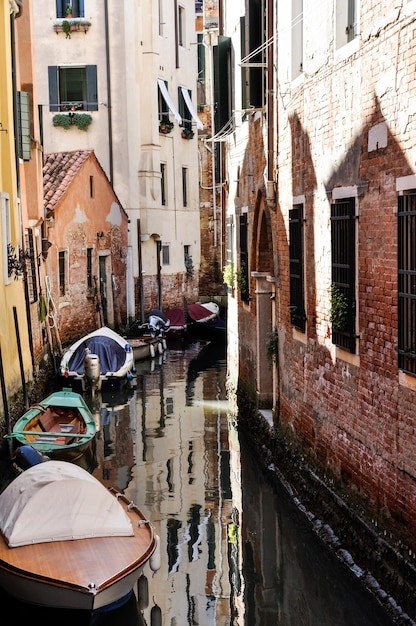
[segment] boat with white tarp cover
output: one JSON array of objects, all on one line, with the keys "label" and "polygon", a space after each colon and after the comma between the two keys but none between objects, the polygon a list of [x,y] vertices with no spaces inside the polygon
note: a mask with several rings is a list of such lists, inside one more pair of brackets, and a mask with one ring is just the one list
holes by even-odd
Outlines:
[{"label": "boat with white tarp cover", "polygon": [[29,468],[12,481],[0,495],[0,585],[9,593],[26,602],[53,607],[93,610],[117,602],[130,592],[147,561],[153,569],[158,567],[158,538],[151,523],[136,506],[123,495],[112,488],[108,489],[86,470],[72,463],[52,460]]}]

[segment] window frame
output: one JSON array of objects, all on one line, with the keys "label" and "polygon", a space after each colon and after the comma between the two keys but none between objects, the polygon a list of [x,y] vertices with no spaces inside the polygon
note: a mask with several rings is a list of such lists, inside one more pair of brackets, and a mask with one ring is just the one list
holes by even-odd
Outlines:
[{"label": "window frame", "polygon": [[337,50],[351,42],[357,37],[358,31],[358,0],[335,0],[335,38],[335,46]]},{"label": "window frame", "polygon": [[167,164],[163,162],[160,163],[161,179],[161,206],[167,206]]},{"label": "window frame", "polygon": [[[186,129],[192,130],[192,122],[193,118],[183,95],[182,89],[179,85],[178,90],[178,110],[182,120],[181,126]],[[192,96],[190,90],[187,90],[190,97]]]},{"label": "window frame", "polygon": [[[356,223],[357,219],[356,212],[356,197],[346,197],[334,200],[331,204],[331,309],[332,343],[352,354],[356,354]],[[341,305],[346,308],[345,319],[342,327],[336,329],[334,315]]]},{"label": "window frame", "polygon": [[248,303],[250,298],[249,297],[249,262],[248,239],[248,213],[244,212],[239,217],[239,252],[240,260],[239,258],[240,265],[239,269],[240,283],[240,296],[242,301]]},{"label": "window frame", "polygon": [[[92,111],[98,110],[97,66],[95,65],[70,65],[48,66],[49,105],[50,112],[69,111],[74,105],[77,110]],[[83,98],[80,100],[68,100],[62,98],[62,92],[65,74],[69,74],[70,70],[84,70],[82,78],[82,86]]]},{"label": "window frame", "polygon": [[185,46],[186,29],[185,24],[186,14],[185,7],[179,4],[178,5],[177,13],[178,17],[178,46],[183,47]]},{"label": "window frame", "polygon": [[26,260],[26,271],[27,287],[29,302],[32,304],[38,301],[39,297],[36,274],[36,264],[35,241],[32,227],[25,229],[25,249],[28,254]]},{"label": "window frame", "polygon": [[67,296],[69,289],[68,263],[68,249],[63,249],[58,251],[58,283],[59,295],[62,299]]},{"label": "window frame", "polygon": [[305,332],[306,323],[305,302],[304,267],[304,203],[295,203],[289,211],[289,270],[290,292],[290,324],[303,333]]},{"label": "window frame", "polygon": [[162,265],[165,266],[169,266],[170,264],[170,244],[168,243],[162,242],[161,249]]},{"label": "window frame", "polygon": [[188,207],[188,168],[184,166],[182,168],[182,197],[183,207],[186,208]]},{"label": "window frame", "polygon": [[84,0],[56,0],[56,16],[59,20],[59,18],[66,18],[66,8],[69,3],[72,7],[72,18],[83,18],[85,15]]},{"label": "window frame", "polygon": [[292,12],[291,15],[291,79],[294,80],[298,77],[303,74],[303,0],[292,0],[291,7]]},{"label": "window frame", "polygon": [[398,368],[407,374],[416,375],[416,188],[398,196],[397,230],[398,242],[398,362]]},{"label": "window frame", "polygon": [[31,161],[31,143],[30,120],[30,100],[28,92],[18,91],[17,94],[17,113],[18,135],[18,144],[19,158],[25,161]]}]

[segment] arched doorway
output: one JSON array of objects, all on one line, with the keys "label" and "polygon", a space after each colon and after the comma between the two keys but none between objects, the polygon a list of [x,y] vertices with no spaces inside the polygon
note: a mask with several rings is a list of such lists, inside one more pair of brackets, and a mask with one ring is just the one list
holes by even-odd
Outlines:
[{"label": "arched doorway", "polygon": [[260,195],[258,201],[254,216],[252,247],[252,257],[255,261],[255,269],[251,272],[251,276],[255,281],[256,331],[256,349],[257,353],[256,382],[259,408],[273,408],[273,365],[268,358],[267,349],[268,341],[273,329],[273,322],[274,318],[272,305],[275,298],[274,257],[273,243],[270,216],[264,197]]}]

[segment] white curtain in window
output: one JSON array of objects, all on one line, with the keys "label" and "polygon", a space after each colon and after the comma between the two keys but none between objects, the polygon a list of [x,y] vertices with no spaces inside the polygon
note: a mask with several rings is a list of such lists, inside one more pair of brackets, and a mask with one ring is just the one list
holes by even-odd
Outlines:
[{"label": "white curtain in window", "polygon": [[162,95],[166,103],[173,114],[179,125],[182,123],[182,119],[173,102],[167,90],[165,82],[163,79],[158,79],[158,85]]},{"label": "white curtain in window", "polygon": [[185,88],[181,87],[182,94],[189,111],[189,112],[196,123],[198,129],[202,130],[203,129],[203,125],[201,121],[198,116],[191,99],[189,95],[189,91]]}]

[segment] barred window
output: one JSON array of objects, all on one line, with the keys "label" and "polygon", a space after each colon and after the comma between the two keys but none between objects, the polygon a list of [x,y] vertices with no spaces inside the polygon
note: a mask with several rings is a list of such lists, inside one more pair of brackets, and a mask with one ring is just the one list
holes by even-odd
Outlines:
[{"label": "barred window", "polygon": [[38,293],[36,277],[36,270],[34,242],[32,229],[27,229],[25,232],[25,243],[26,251],[29,257],[26,261],[26,266],[27,284],[28,294],[30,303],[35,303],[38,299]]},{"label": "barred window", "polygon": [[332,267],[331,305],[332,339],[334,344],[354,354],[356,350],[356,343],[355,326],[356,322],[355,277],[355,233],[356,229],[355,198],[346,198],[338,201],[331,205],[331,233]]},{"label": "barred window", "polygon": [[240,216],[240,270],[239,274],[240,278],[240,287],[241,299],[247,303],[249,300],[249,267],[248,244],[248,235],[247,237],[248,226],[247,213],[245,213]]},{"label": "barred window", "polygon": [[398,367],[409,374],[416,374],[416,192],[398,197]]},{"label": "barred window", "polygon": [[68,287],[67,264],[67,252],[62,249],[59,253],[59,293],[61,297],[66,295]]},{"label": "barred window", "polygon": [[291,324],[302,332],[305,332],[305,320],[306,322],[304,299],[304,288],[303,265],[304,261],[303,254],[303,205],[299,204],[294,206],[289,212],[289,246],[290,268],[290,314]]}]

